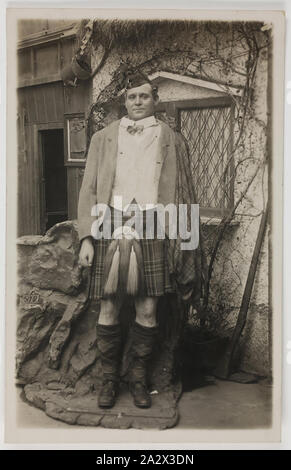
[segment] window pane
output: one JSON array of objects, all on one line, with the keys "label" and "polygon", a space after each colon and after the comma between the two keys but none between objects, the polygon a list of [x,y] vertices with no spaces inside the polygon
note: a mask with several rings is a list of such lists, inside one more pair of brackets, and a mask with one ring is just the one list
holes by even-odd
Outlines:
[{"label": "window pane", "polygon": [[202,208],[226,209],[230,206],[232,198],[230,189],[231,142],[230,125],[231,109],[228,105],[224,107],[213,107],[194,109],[180,110],[181,131],[187,140],[189,145],[192,167],[193,182],[195,186],[199,204]]}]

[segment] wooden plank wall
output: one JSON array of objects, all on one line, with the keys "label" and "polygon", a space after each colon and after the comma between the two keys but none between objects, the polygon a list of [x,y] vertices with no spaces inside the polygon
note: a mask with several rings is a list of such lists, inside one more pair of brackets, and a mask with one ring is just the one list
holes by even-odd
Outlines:
[{"label": "wooden plank wall", "polygon": [[81,186],[84,173],[84,168],[78,167],[67,167],[67,172],[68,198],[68,219],[72,220],[77,218],[77,213],[78,199],[79,193]]},{"label": "wooden plank wall", "polygon": [[33,144],[34,140],[33,131],[33,125],[26,125],[20,130],[19,147],[19,154],[21,158],[18,159],[18,235],[35,234],[40,233],[40,220],[38,211],[37,202],[39,199],[39,185],[36,180],[38,176],[39,168],[39,163],[35,159],[35,154],[33,150]]},{"label": "wooden plank wall", "polygon": [[[65,114],[88,112],[91,93],[91,85],[90,81],[78,82],[77,87],[65,87],[62,81],[57,81],[34,85],[34,80],[40,67],[42,76],[46,78],[45,67],[46,61],[50,62],[47,69],[57,76],[63,67],[69,64],[73,55],[75,47],[74,39],[70,38],[45,45],[36,46],[33,55],[30,47],[19,52],[19,78],[27,81],[26,85],[18,89],[18,123],[19,135],[18,139],[19,159],[18,200],[19,205],[18,226],[18,235],[41,234],[41,201],[42,193],[41,189],[42,163],[40,148],[39,130],[65,127]],[[78,196],[83,174],[81,163],[80,167],[67,166],[68,208],[68,215],[70,219],[76,218],[77,212]],[[19,31],[22,36],[48,28],[52,29],[62,25],[48,21],[37,21],[32,24],[28,22],[20,22]],[[53,61],[49,59],[56,56],[59,60]],[[33,56],[34,60],[26,60]]]},{"label": "wooden plank wall", "polygon": [[[19,116],[25,113],[24,133],[21,129],[21,120],[19,117],[19,171],[18,198],[19,204],[18,235],[41,234],[40,219],[40,209],[41,191],[40,187],[41,163],[38,139],[38,126],[47,124],[50,128],[54,128],[54,124],[64,124],[64,113],[86,112],[89,104],[90,85],[85,81],[80,87],[65,90],[62,82],[48,84],[19,89]],[[77,215],[78,196],[83,174],[82,167],[71,167],[67,166],[68,203],[69,219],[74,219]]]},{"label": "wooden plank wall", "polygon": [[23,88],[18,90],[19,117],[24,114],[24,132],[21,124],[22,129],[19,133],[19,145],[20,149],[19,158],[18,200],[19,204],[18,219],[18,236],[30,234],[41,234],[40,220],[41,216],[41,168],[42,162],[39,150],[38,127],[39,124],[50,124],[63,122],[64,108],[63,87],[62,83],[54,83],[45,85]]},{"label": "wooden plank wall", "polygon": [[18,91],[20,92],[19,101],[20,105],[26,109],[27,124],[38,123],[42,123],[63,122],[64,118],[64,105],[63,86],[61,82],[22,88]]}]

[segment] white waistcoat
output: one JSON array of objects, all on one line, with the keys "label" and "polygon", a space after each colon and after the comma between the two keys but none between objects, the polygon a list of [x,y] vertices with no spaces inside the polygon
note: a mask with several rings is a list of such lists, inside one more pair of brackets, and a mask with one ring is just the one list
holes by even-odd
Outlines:
[{"label": "white waistcoat", "polygon": [[[158,141],[160,136],[161,128],[154,116],[151,116],[137,121],[133,121],[125,117],[121,119],[118,138],[118,151],[115,177],[110,205],[120,209],[121,208],[116,202],[115,196],[122,196],[122,205],[122,209],[126,211],[127,206],[135,199],[142,210],[153,206],[157,204],[157,199],[158,183],[154,177],[156,168],[156,154],[158,150]],[[141,125],[145,127],[141,133],[130,134],[127,130],[127,126]]]}]

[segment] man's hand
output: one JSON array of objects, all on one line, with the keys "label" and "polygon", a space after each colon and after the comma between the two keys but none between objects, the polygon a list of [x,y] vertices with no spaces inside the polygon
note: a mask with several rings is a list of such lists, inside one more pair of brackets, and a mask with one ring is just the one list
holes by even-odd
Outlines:
[{"label": "man's hand", "polygon": [[79,264],[84,267],[89,267],[92,265],[94,254],[94,249],[92,241],[90,237],[86,237],[82,242],[82,243],[79,255]]}]

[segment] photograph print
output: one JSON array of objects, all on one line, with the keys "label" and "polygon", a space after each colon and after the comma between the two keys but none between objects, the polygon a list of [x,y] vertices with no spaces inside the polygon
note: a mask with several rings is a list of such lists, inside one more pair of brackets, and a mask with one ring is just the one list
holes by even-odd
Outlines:
[{"label": "photograph print", "polygon": [[273,114],[274,88],[280,89],[282,70],[274,77],[274,23],[262,14],[227,16],[177,14],[148,15],[143,11],[128,15],[96,11],[70,16],[69,10],[62,10],[56,19],[42,11],[14,19],[17,95],[15,118],[17,125],[14,192],[17,199],[17,236],[13,242],[17,250],[15,320],[16,349],[13,387],[17,389],[17,426],[30,427],[28,406],[41,429],[56,421],[65,431],[75,426],[117,429],[160,430],[174,430],[261,431],[261,437],[274,430],[274,414],[279,438],[280,403],[274,399],[281,359],[274,351],[274,333],[281,320],[281,311],[273,308],[274,297],[280,298],[282,292],[273,292],[273,269],[281,249],[274,246],[273,203],[276,190],[272,173],[283,157],[279,152],[274,161],[274,120],[283,118]]}]

